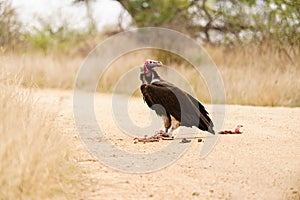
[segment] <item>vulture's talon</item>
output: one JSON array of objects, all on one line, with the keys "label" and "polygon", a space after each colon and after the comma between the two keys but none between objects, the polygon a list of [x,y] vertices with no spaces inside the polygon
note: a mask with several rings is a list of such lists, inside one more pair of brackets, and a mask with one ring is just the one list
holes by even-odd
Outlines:
[{"label": "vulture's talon", "polygon": [[163,137],[172,137],[167,133],[165,132],[160,135]]}]

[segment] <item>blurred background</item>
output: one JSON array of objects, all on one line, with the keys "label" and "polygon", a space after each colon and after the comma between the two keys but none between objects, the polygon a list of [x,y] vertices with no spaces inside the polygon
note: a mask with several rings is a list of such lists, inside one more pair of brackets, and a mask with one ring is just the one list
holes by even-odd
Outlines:
[{"label": "blurred background", "polygon": [[[207,51],[219,68],[225,85],[227,100],[228,104],[258,105],[265,106],[300,106],[300,93],[294,92],[300,90],[300,58],[299,54],[300,44],[300,2],[296,0],[253,0],[249,1],[243,0],[138,0],[55,0],[51,1],[35,0],[24,1],[20,0],[0,0],[0,39],[1,67],[14,74],[22,74],[22,86],[26,87],[72,89],[77,71],[87,54],[98,44],[105,39],[117,33],[124,31],[142,27],[165,27],[182,32],[200,43]],[[198,80],[191,66],[184,59],[170,53],[157,50],[142,50],[122,56],[111,65],[119,66],[121,63],[124,69],[129,69],[144,61],[148,57],[160,60],[164,63],[177,69],[186,76],[201,101],[210,103],[210,97],[202,80]],[[101,92],[111,92],[113,85],[121,74],[107,73],[102,82]]]}]

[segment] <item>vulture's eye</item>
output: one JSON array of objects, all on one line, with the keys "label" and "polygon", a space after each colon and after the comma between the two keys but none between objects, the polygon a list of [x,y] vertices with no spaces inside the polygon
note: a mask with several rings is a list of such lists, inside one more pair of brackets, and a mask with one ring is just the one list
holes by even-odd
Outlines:
[{"label": "vulture's eye", "polygon": [[152,61],[150,61],[150,64],[152,64]]}]

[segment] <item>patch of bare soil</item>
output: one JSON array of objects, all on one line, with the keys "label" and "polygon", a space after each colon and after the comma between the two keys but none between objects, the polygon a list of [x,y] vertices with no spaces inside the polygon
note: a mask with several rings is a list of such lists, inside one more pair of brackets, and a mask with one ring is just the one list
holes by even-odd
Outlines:
[{"label": "patch of bare soil", "polygon": [[[223,129],[232,130],[238,123],[243,125],[243,134],[233,135],[220,135],[217,144],[210,154],[204,159],[199,159],[199,153],[204,143],[193,139],[191,145],[183,156],[170,166],[156,172],[147,174],[126,174],[106,166],[102,162],[97,160],[90,154],[81,141],[76,128],[73,116],[73,108],[72,91],[39,90],[35,92],[38,104],[51,111],[58,112],[57,124],[64,134],[70,138],[70,143],[76,153],[75,159],[83,170],[86,181],[82,183],[82,195],[84,199],[222,199],[300,199],[300,132],[299,128],[300,108],[283,108],[240,106],[232,105],[226,106],[226,114]],[[143,143],[134,144],[133,138],[123,134],[114,123],[114,118],[111,114],[111,95],[98,93],[95,97],[95,112],[98,121],[104,125],[103,130],[107,139],[120,148],[129,152],[140,153],[148,153],[164,147],[170,141],[163,141],[143,144]],[[141,98],[135,98],[130,105],[130,115],[136,123],[147,124],[149,109]],[[192,129],[197,135],[203,137],[204,142],[209,134]],[[210,110],[210,106],[206,107]],[[150,135],[155,133],[147,133]]]}]

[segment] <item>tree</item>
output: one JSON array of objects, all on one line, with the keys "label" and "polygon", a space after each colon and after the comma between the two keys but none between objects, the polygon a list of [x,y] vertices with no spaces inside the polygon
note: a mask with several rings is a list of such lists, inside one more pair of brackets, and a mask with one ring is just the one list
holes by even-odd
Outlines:
[{"label": "tree", "polygon": [[10,47],[17,45],[21,38],[20,29],[22,24],[18,21],[17,16],[15,9],[11,6],[11,1],[6,1],[0,0],[0,46],[5,46],[10,45]]},{"label": "tree", "polygon": [[285,45],[300,47],[300,18],[299,14],[300,10],[300,2],[297,0],[268,0],[266,1],[256,0],[173,0],[117,0],[128,12],[131,16],[133,20],[133,24],[138,27],[157,26],[171,28],[188,34],[194,38],[200,38],[203,42],[212,43],[223,43],[228,44],[252,42],[263,42],[267,40],[271,40],[280,46]]},{"label": "tree", "polygon": [[86,7],[86,11],[87,17],[89,20],[89,24],[88,31],[92,33],[96,31],[96,23],[93,16],[93,12],[91,4],[91,3],[96,0],[74,0],[73,3],[76,4],[80,3],[84,3],[85,7]]}]

